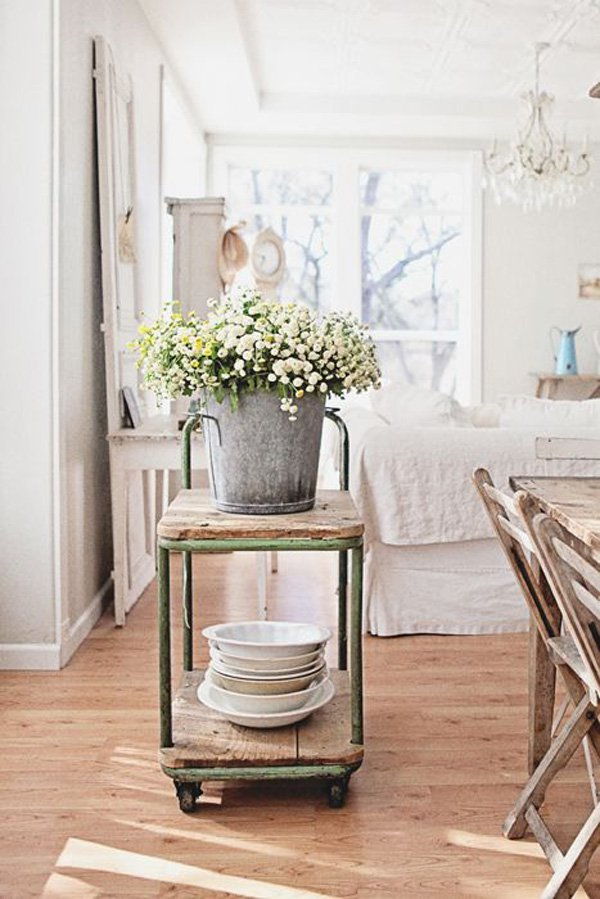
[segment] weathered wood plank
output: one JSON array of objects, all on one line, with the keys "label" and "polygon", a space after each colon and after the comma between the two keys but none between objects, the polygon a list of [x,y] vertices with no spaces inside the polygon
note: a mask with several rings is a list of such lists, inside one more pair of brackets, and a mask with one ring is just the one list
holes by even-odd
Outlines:
[{"label": "weathered wood plank", "polygon": [[197,698],[197,688],[204,678],[204,669],[184,673],[173,702],[173,748],[160,750],[160,759],[163,764],[173,767],[193,766],[200,767],[217,766],[221,767],[275,765],[295,764],[296,759],[296,731],[293,726],[268,730],[251,729],[229,723],[216,712],[205,707]]},{"label": "weathered wood plank", "polygon": [[600,478],[588,477],[512,477],[510,483],[513,490],[524,490],[532,495],[546,514],[561,524],[575,536],[593,549],[600,551]]},{"label": "weathered wood plank", "polygon": [[572,897],[586,875],[592,857],[600,842],[600,806],[596,806],[567,851],[557,865],[553,876],[542,893],[542,899],[565,899]]},{"label": "weathered wood plank", "polygon": [[315,507],[310,511],[285,515],[236,515],[219,511],[215,508],[209,490],[181,490],[157,526],[158,536],[168,539],[235,539],[254,538],[277,539],[296,538],[313,539],[342,539],[361,536],[364,529],[349,493],[331,490],[318,492]]},{"label": "weathered wood plank", "polygon": [[530,806],[527,810],[525,816],[531,830],[544,852],[553,870],[556,870],[563,860],[563,854],[557,845],[551,833],[542,817],[534,806]]},{"label": "weathered wood plank", "polygon": [[588,683],[587,672],[580,654],[571,636],[566,635],[548,639],[548,645],[552,653],[557,659],[559,664],[566,664],[583,682]]},{"label": "weathered wood plank", "polygon": [[529,706],[528,759],[528,772],[533,773],[550,746],[552,735],[553,712],[555,703],[556,667],[548,652],[544,635],[536,625],[532,614],[530,620],[528,670]]},{"label": "weathered wood plank", "polygon": [[184,673],[173,702],[173,748],[160,749],[160,761],[170,767],[248,767],[330,763],[335,764],[353,764],[362,760],[364,748],[350,743],[349,679],[346,672],[331,671],[330,675],[336,688],[336,695],[329,705],[298,725],[266,730],[248,728],[229,723],[217,713],[205,707],[197,698],[197,689],[204,676],[203,669]]},{"label": "weathered wood plank", "polygon": [[353,764],[360,761],[364,754],[364,746],[351,743],[350,690],[348,672],[330,670],[329,674],[336,690],[336,695],[330,704],[297,725],[298,737],[298,764],[329,763]]}]

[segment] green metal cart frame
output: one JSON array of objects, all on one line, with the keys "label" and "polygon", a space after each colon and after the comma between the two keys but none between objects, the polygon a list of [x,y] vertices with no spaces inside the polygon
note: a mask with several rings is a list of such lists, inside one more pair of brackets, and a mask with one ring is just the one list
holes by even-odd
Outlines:
[{"label": "green metal cart frame", "polygon": [[[338,553],[338,666],[340,671],[346,671],[348,666],[348,649],[350,658],[350,697],[351,743],[362,750],[363,742],[362,613],[363,565],[363,536],[342,539],[292,538],[265,539],[261,538],[229,539],[169,539],[157,536],[159,652],[160,736],[160,749],[173,748],[170,582],[170,552],[182,553],[183,619],[183,672],[193,672],[192,554],[231,551],[334,551]],[[208,780],[247,779],[254,780],[324,778],[327,784],[329,805],[336,809],[344,804],[350,776],[362,764],[362,751],[356,760],[334,764],[318,764],[251,766],[171,767],[161,761],[162,771],[173,779],[181,811],[192,812],[201,793],[201,783]],[[182,429],[182,489],[191,489],[191,436],[205,415],[201,412],[192,412]],[[334,410],[328,409],[325,414],[338,427],[341,449],[340,472],[340,488],[347,492],[349,484],[349,446],[346,425]],[[350,619],[347,614],[348,596],[348,552],[351,556]]]}]

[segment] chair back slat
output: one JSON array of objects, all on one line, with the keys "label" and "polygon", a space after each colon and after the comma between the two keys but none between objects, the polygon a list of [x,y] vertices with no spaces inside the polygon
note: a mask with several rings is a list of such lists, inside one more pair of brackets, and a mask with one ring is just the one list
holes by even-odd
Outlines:
[{"label": "chair back slat", "polygon": [[598,573],[590,559],[589,549],[564,529],[561,524],[542,514],[538,514],[532,520],[532,532],[539,554],[560,606],[567,631],[574,641],[586,670],[586,682],[591,685],[600,698],[600,581]]},{"label": "chair back slat", "polygon": [[593,586],[596,592],[600,593],[600,572],[595,564],[591,564],[584,558],[570,545],[560,540],[555,540],[555,546],[557,551],[565,563],[575,570],[582,578]]},{"label": "chair back slat", "polygon": [[530,612],[544,640],[560,636],[561,614],[535,554],[535,546],[527,529],[524,525],[522,514],[518,503],[519,495],[513,496],[497,488],[493,483],[488,471],[484,469],[478,469],[473,476],[474,485],[478,491],[503,550],[519,584]]},{"label": "chair back slat", "polygon": [[584,605],[599,621],[600,619],[600,601],[589,591],[577,581],[573,580],[572,585],[574,591],[580,603]]},{"label": "chair back slat", "polygon": [[483,488],[487,496],[500,506],[502,506],[507,514],[519,518],[518,513],[512,496],[487,483],[483,483]]},{"label": "chair back slat", "polygon": [[508,519],[498,517],[498,525],[511,537],[518,542],[523,550],[528,553],[535,556],[535,550],[532,542],[526,532],[521,528],[514,524]]}]

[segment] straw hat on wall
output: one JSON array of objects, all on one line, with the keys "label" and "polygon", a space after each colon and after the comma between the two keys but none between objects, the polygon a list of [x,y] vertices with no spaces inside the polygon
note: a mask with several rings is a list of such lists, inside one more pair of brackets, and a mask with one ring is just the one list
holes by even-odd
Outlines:
[{"label": "straw hat on wall", "polygon": [[241,222],[226,230],[223,235],[219,249],[218,258],[218,270],[225,290],[230,289],[235,279],[237,272],[246,266],[249,256],[248,247],[240,232],[245,226],[246,222]]}]

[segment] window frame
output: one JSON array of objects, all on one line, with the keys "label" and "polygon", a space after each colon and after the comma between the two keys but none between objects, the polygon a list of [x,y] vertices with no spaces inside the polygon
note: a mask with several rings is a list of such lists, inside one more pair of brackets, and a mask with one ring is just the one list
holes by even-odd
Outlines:
[{"label": "window frame", "polygon": [[[427,341],[456,342],[456,398],[464,404],[480,403],[482,390],[481,364],[482,360],[482,152],[474,150],[421,150],[338,147],[312,147],[293,148],[281,146],[243,145],[220,143],[211,147],[209,166],[209,182],[211,193],[227,196],[229,166],[261,166],[265,168],[319,168],[331,170],[333,177],[333,192],[331,204],[318,207],[330,219],[333,238],[330,252],[333,289],[332,308],[354,312],[360,319],[362,312],[360,222],[363,209],[359,189],[359,173],[361,169],[441,171],[450,170],[460,173],[463,180],[462,238],[465,266],[468,276],[461,292],[458,329],[450,330],[372,330],[372,336],[378,341]],[[314,208],[298,204],[297,208],[304,210]],[[380,210],[393,215],[393,209]],[[376,213],[377,207],[368,210]]]}]

